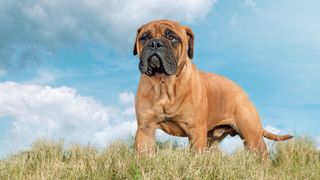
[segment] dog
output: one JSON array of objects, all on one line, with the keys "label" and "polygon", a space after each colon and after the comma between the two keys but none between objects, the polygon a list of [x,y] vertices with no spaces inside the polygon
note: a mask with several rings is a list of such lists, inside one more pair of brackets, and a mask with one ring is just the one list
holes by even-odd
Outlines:
[{"label": "dog", "polygon": [[190,28],[170,20],[158,20],[147,23],[138,29],[134,46],[133,54],[138,56],[140,60],[139,64],[139,68],[141,75],[136,95],[135,107],[138,126],[135,139],[135,148],[138,153],[155,153],[155,142],[154,137],[156,129],[160,129],[173,136],[188,137],[191,147],[200,152],[211,146],[214,142],[219,142],[228,135],[234,136],[239,135],[243,141],[246,148],[250,150],[260,152],[266,159],[268,156],[267,149],[263,137],[277,141],[287,140],[294,136],[288,135],[279,136],[267,131],[262,127],[258,113],[254,106],[245,92],[236,84],[232,81],[224,77],[219,75],[198,70],[192,62],[194,50],[194,34]]}]

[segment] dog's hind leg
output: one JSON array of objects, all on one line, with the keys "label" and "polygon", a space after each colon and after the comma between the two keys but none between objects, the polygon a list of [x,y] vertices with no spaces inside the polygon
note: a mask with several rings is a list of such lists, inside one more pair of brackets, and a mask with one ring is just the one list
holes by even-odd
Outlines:
[{"label": "dog's hind leg", "polygon": [[237,127],[236,127],[239,133],[241,138],[244,140],[244,144],[246,148],[252,151],[261,153],[264,159],[268,159],[268,153],[266,145],[263,139],[263,132],[264,132],[261,124],[259,116],[256,110],[249,100],[247,100],[249,101],[242,103],[240,107],[239,105],[236,111],[236,123]]},{"label": "dog's hind leg", "polygon": [[[207,148],[207,127],[206,123],[193,124],[179,123],[180,127],[186,132],[186,134],[188,137],[191,149],[201,152],[205,151]],[[197,120],[199,121],[194,121],[197,122],[204,122],[204,120]]]}]

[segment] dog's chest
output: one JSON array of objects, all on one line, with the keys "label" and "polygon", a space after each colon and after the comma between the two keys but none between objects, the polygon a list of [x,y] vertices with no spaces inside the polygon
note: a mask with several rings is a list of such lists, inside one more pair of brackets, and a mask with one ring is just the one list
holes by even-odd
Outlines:
[{"label": "dog's chest", "polygon": [[159,76],[152,79],[153,90],[152,95],[150,94],[152,98],[152,105],[149,109],[158,117],[160,117],[161,121],[174,120],[176,120],[178,115],[179,115],[179,110],[181,106],[181,100],[177,97],[176,90],[176,81],[175,76]]},{"label": "dog's chest", "polygon": [[155,102],[153,107],[152,110],[156,115],[157,113],[157,117],[159,117],[161,121],[178,121],[178,117],[180,117],[182,111],[181,110],[181,103],[177,98],[172,104],[168,97],[163,96],[165,97],[163,99],[159,98],[159,99],[157,102],[155,99],[154,103]]}]

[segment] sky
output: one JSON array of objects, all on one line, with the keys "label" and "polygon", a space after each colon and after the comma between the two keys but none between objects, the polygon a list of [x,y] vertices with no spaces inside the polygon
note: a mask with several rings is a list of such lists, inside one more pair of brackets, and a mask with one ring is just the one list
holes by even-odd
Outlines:
[{"label": "sky", "polygon": [[[298,136],[311,136],[320,147],[320,93],[320,44],[319,1],[313,0],[300,1],[296,0],[267,1],[259,0],[175,0],[173,4],[172,0],[65,0],[0,0],[0,147],[0,157],[12,152],[30,147],[35,140],[43,138],[54,139],[63,139],[68,142],[89,143],[102,147],[115,140],[132,138],[135,134],[136,124],[134,109],[134,98],[140,75],[138,68],[139,59],[132,54],[136,30],[143,24],[156,19],[172,19],[192,28],[195,35],[195,49],[193,62],[199,69],[223,75],[236,82],[246,91],[260,113],[263,126],[270,131],[281,134],[289,133]],[[222,144],[225,148],[236,147],[241,143],[239,138],[228,138]],[[157,138],[175,140],[158,130]]]}]

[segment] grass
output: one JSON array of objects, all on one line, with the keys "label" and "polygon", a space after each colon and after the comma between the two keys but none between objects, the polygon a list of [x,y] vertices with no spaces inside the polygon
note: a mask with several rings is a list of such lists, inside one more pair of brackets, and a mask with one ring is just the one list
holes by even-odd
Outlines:
[{"label": "grass", "polygon": [[98,151],[94,146],[86,145],[70,145],[66,146],[63,141],[53,142],[46,140],[38,141],[33,144],[31,150],[11,155],[0,161],[0,179],[291,179],[320,179],[320,152],[316,150],[314,142],[307,138],[295,138],[294,140],[278,143],[272,152],[269,161],[263,161],[259,157],[244,150],[240,150],[230,155],[226,155],[216,150],[210,150],[207,152],[199,154],[169,143],[160,143],[157,152],[155,156],[149,156],[137,157],[134,152],[131,146],[123,142],[119,142],[112,144],[102,151]]}]

